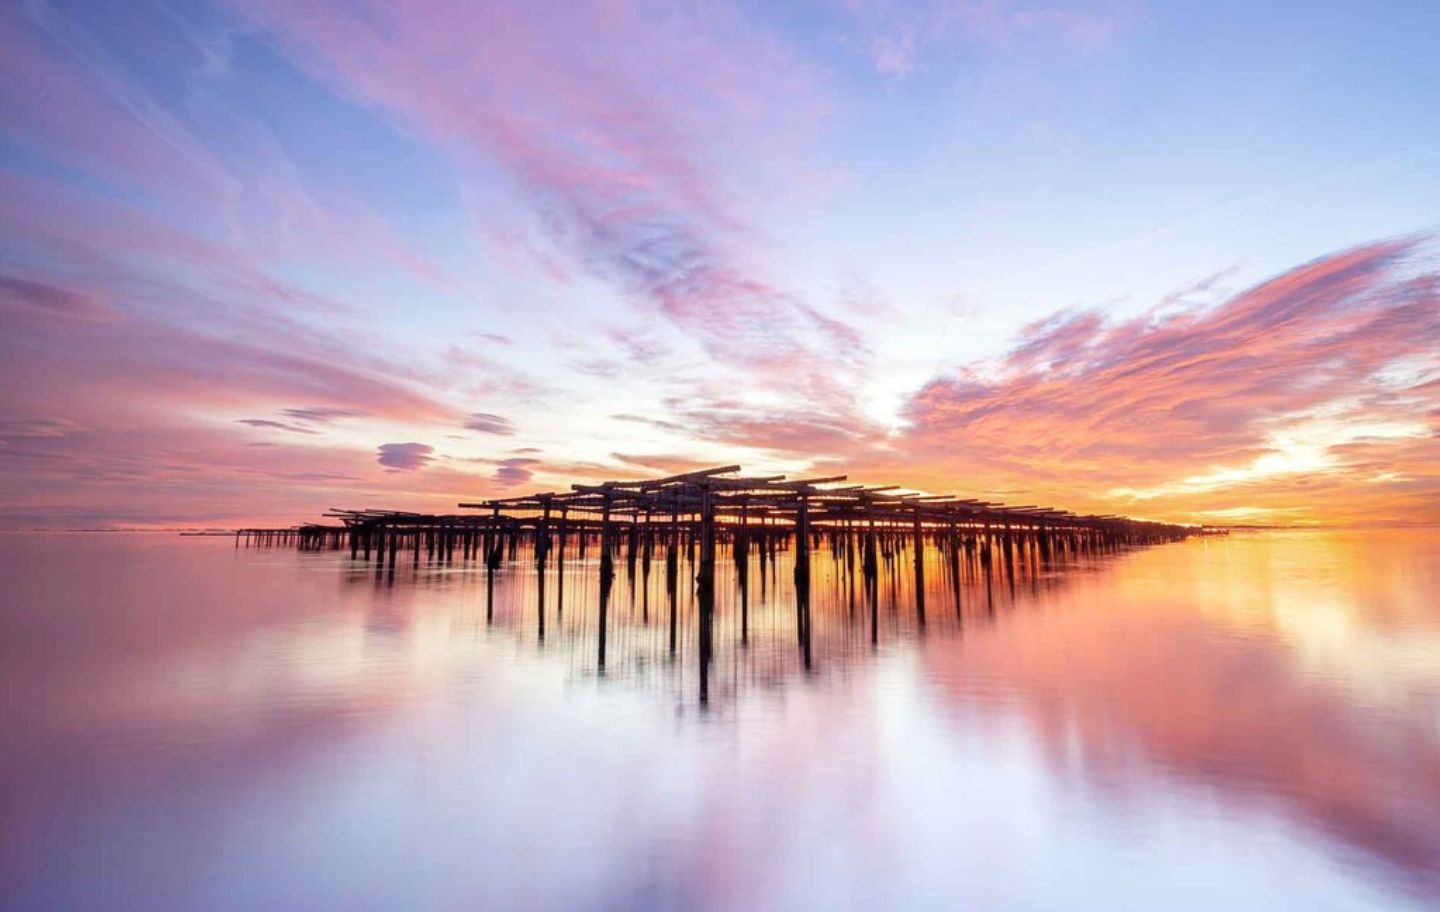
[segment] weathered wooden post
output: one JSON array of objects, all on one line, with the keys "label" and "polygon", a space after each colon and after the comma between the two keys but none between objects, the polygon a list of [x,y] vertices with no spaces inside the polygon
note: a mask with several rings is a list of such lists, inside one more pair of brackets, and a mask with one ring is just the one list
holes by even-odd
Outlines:
[{"label": "weathered wooden post", "polygon": [[635,571],[639,539],[637,526],[635,521],[636,517],[632,515],[631,521],[626,530],[625,547],[625,552],[627,578],[633,594],[635,584]]},{"label": "weathered wooden post", "polygon": [[796,551],[794,576],[796,588],[797,634],[804,658],[805,667],[809,669],[811,662],[810,616],[809,608],[810,584],[810,529],[807,493],[801,491],[796,514],[796,534],[795,543]]},{"label": "weathered wooden post", "polygon": [[960,557],[961,543],[959,534],[956,530],[953,520],[950,525],[948,541],[950,570],[951,579],[954,590],[954,600],[957,620],[962,620],[961,570]]},{"label": "weathered wooden post", "polygon": [[670,655],[674,657],[677,647],[678,581],[678,547],[679,525],[678,496],[672,506],[672,514],[666,553],[666,581],[669,615],[668,645]]},{"label": "weathered wooden post", "polygon": [[878,567],[876,535],[873,515],[867,517],[867,524],[863,565],[865,584],[871,611],[871,637],[872,647],[878,645]]},{"label": "weathered wooden post", "polygon": [[741,619],[741,645],[748,644],[748,605],[749,549],[748,499],[742,499],[740,524],[734,529],[732,542],[740,595]]},{"label": "weathered wooden post", "polygon": [[701,486],[700,509],[700,554],[697,578],[700,620],[700,632],[699,636],[701,675],[700,680],[700,701],[702,705],[708,703],[708,670],[713,650],[713,623],[715,588],[715,560],[716,546],[715,513],[713,492],[707,479]]},{"label": "weathered wooden post", "polygon": [[1015,566],[1016,558],[1013,544],[1013,536],[1011,523],[1007,513],[1003,533],[1004,543],[1004,550],[1002,556],[1002,560],[1011,599],[1015,599]]},{"label": "weathered wooden post", "polygon": [[551,507],[549,497],[542,500],[542,514],[535,531],[535,557],[537,576],[538,615],[537,626],[538,640],[543,643],[545,635],[545,621],[546,607],[545,598],[547,557],[549,546],[549,519]]},{"label": "weathered wooden post", "polygon": [[608,624],[608,604],[614,577],[613,558],[611,551],[611,518],[612,494],[607,490],[603,496],[601,539],[600,544],[601,549],[600,572],[598,656],[598,667],[602,673],[605,667]]},{"label": "weathered wooden post", "polygon": [[567,518],[567,510],[563,505],[560,509],[560,515],[558,535],[557,564],[557,621],[563,617],[564,575],[564,568],[566,541],[568,533]]},{"label": "weathered wooden post", "polygon": [[915,598],[917,618],[917,623],[922,627],[925,623],[925,619],[924,538],[920,510],[920,505],[912,505],[912,534],[914,553]]},{"label": "weathered wooden post", "polygon": [[651,572],[651,563],[653,547],[652,512],[651,508],[647,505],[641,541],[642,545],[641,561],[642,565],[642,580],[641,584],[642,596],[642,623],[647,626],[649,622],[649,583]]}]

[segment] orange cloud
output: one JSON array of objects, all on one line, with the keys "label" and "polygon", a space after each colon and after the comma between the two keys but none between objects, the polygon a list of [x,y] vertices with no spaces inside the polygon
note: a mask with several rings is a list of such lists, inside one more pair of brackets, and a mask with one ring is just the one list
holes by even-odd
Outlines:
[{"label": "orange cloud", "polygon": [[1007,492],[1083,508],[1195,520],[1227,514],[1293,520],[1435,521],[1440,518],[1440,447],[1440,276],[1418,268],[1426,256],[1423,242],[1408,240],[1372,244],[1309,262],[1214,306],[1148,312],[1118,323],[1097,312],[1064,313],[1025,328],[1017,345],[998,366],[972,365],[931,381],[911,397],[902,412],[909,427],[888,443],[891,451],[865,459],[878,472],[926,486]]}]

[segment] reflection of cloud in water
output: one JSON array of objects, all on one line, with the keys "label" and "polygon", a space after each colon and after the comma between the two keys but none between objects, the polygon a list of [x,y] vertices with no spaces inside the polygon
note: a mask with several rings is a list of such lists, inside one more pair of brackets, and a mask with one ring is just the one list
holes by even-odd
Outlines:
[{"label": "reflection of cloud in water", "polygon": [[1044,623],[1025,622],[1021,614],[982,637],[926,650],[927,666],[954,712],[970,707],[1018,712],[1031,723],[1058,773],[1079,776],[1117,801],[1148,792],[1162,774],[1223,792],[1227,802],[1241,806],[1282,808],[1310,826],[1400,868],[1419,891],[1440,887],[1440,742],[1432,724],[1440,700],[1434,663],[1414,661],[1436,642],[1436,617],[1423,611],[1424,576],[1435,576],[1436,541],[1432,536],[1394,534],[1383,536],[1275,536],[1188,545],[1139,554],[1107,575],[1085,577],[1043,599]]}]

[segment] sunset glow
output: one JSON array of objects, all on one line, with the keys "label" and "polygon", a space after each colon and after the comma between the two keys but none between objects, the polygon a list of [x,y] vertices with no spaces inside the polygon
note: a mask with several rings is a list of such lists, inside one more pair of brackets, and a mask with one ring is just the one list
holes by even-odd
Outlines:
[{"label": "sunset glow", "polygon": [[461,500],[736,462],[755,472],[830,472],[989,499],[1184,522],[1421,524],[1440,522],[1440,71],[1433,48],[1440,6],[1375,18],[1364,5],[1275,6],[1234,16],[1197,4],[817,0],[792,4],[384,2],[73,4],[29,0],[0,12],[0,383],[0,526],[44,528],[290,524],[337,506],[448,510]]}]

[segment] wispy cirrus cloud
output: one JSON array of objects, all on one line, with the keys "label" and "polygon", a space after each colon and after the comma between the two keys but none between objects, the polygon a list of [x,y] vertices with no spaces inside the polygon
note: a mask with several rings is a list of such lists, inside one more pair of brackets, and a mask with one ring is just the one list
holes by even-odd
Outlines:
[{"label": "wispy cirrus cloud", "polygon": [[237,422],[255,428],[280,430],[292,433],[314,435],[318,432],[310,428],[269,419],[246,418],[237,420]]},{"label": "wispy cirrus cloud", "polygon": [[273,33],[301,65],[451,148],[469,167],[500,168],[523,194],[544,243],[588,273],[609,282],[643,310],[660,315],[699,340],[714,358],[755,370],[757,378],[809,374],[813,383],[835,375],[834,346],[855,347],[853,334],[768,278],[754,251],[759,233],[737,196],[782,191],[793,179],[792,153],[827,107],[812,71],[768,36],[719,8],[674,4],[536,5],[433,3],[419,9],[374,3],[324,2],[301,8],[279,3],[245,4],[244,11]]},{"label": "wispy cirrus cloud", "polygon": [[476,412],[469,415],[463,424],[466,429],[488,434],[503,436],[509,436],[514,434],[514,429],[510,421],[502,416],[489,413]]},{"label": "wispy cirrus cloud", "polygon": [[1106,45],[1133,17],[1133,4],[1113,1],[1059,3],[1051,0],[856,0],[841,0],[840,5],[853,22],[855,46],[868,57],[877,74],[898,79],[912,74],[926,54],[944,43],[978,44],[1010,49],[1022,42],[1037,43],[1088,53]]},{"label": "wispy cirrus cloud", "polygon": [[42,281],[14,276],[0,276],[0,308],[11,318],[57,321],[106,321],[117,319],[119,315],[115,309],[96,295]]},{"label": "wispy cirrus cloud", "polygon": [[38,438],[60,438],[79,429],[78,425],[71,421],[60,419],[11,416],[0,418],[0,440]]},{"label": "wispy cirrus cloud", "polygon": [[329,424],[341,419],[366,417],[369,413],[361,409],[353,408],[313,407],[298,407],[282,409],[282,413],[289,418],[299,421],[314,424]]}]

